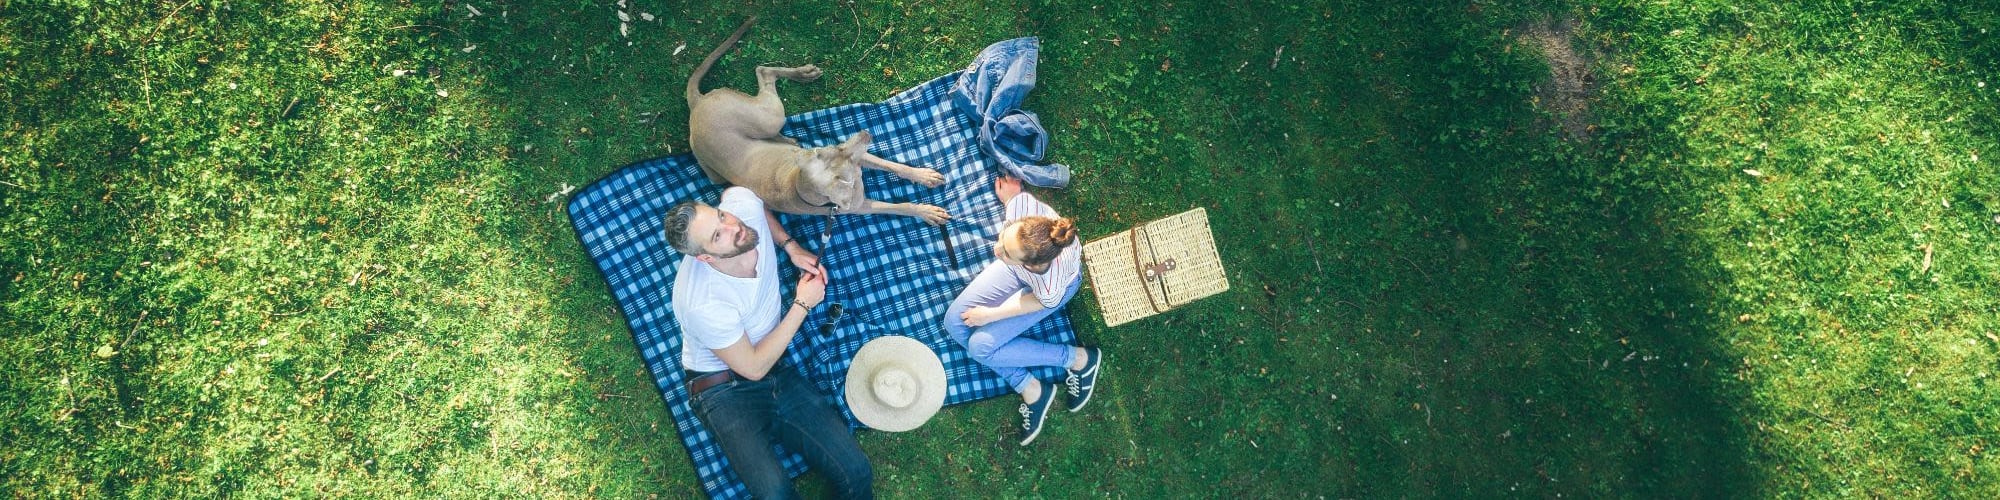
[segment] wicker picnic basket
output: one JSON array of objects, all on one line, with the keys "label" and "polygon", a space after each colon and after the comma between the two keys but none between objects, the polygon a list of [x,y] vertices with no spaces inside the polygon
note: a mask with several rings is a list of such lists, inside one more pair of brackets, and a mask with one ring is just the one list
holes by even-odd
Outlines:
[{"label": "wicker picnic basket", "polygon": [[1215,245],[1205,209],[1197,208],[1086,243],[1083,249],[1083,257],[1107,326],[1115,326],[1165,312],[1181,305],[1228,290],[1229,284]]}]

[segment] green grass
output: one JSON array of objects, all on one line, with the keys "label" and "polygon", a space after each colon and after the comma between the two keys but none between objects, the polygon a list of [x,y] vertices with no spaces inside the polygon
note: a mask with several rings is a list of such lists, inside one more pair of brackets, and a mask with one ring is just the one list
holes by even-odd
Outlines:
[{"label": "green grass", "polygon": [[[1105,329],[1088,293],[1070,309],[1083,337],[1111,355],[1101,402],[1080,415],[1058,414],[1031,449],[1012,445],[1013,401],[951,407],[917,432],[860,434],[887,496],[1737,496],[2000,496],[2000,409],[2000,219],[2000,37],[2000,10],[1974,2],[1809,2],[1801,7],[1720,2],[1156,4],[902,2],[671,6],[633,0],[625,37],[613,2],[480,3],[420,7],[402,3],[0,2],[0,478],[11,496],[685,496],[699,494],[694,474],[606,289],[571,234],[559,194],[629,162],[687,151],[682,83],[699,59],[749,13],[763,19],[708,83],[748,88],[753,64],[820,64],[826,79],[781,87],[791,112],[875,100],[963,66],[985,43],[1030,33],[1044,38],[1041,82],[1030,105],[1051,129],[1053,158],[1077,168],[1072,189],[1043,193],[1093,237],[1196,206],[1209,208],[1234,289],[1154,319]],[[1593,55],[1592,137],[1567,141],[1536,102],[1550,70],[1522,27],[1548,16],[1580,19],[1575,47]]]}]

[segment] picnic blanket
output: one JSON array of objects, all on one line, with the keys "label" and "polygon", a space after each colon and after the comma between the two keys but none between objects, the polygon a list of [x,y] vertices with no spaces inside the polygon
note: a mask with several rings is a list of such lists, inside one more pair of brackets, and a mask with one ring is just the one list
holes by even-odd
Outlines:
[{"label": "picnic blanket", "polygon": [[[831,278],[826,304],[843,303],[845,311],[831,335],[821,336],[817,325],[825,321],[826,305],[816,308],[787,351],[783,362],[810,379],[856,428],[861,426],[841,398],[846,372],[855,353],[871,338],[893,334],[914,337],[941,355],[949,383],[945,406],[1012,393],[1001,378],[975,361],[944,333],[941,322],[949,303],[991,259],[1004,209],[990,189],[998,168],[977,144],[977,125],[953,105],[949,90],[960,74],[956,71],[902,92],[881,103],[849,105],[789,116],[784,132],[805,147],[832,145],[865,128],[874,135],[873,154],[910,165],[938,169],[947,179],[946,185],[929,189],[880,171],[864,170],[867,197],[881,201],[931,203],[945,208],[954,218],[942,230],[912,217],[884,215],[846,215],[827,217],[778,214],[779,222],[821,256]],[[691,155],[684,154],[630,164],[588,185],[568,202],[567,208],[578,237],[614,295],[645,364],[662,395],[703,486],[712,498],[739,498],[747,494],[713,440],[692,412],[681,366],[681,334],[670,307],[678,254],[663,239],[661,216],[667,207],[689,198],[716,204],[722,187],[708,182]],[[1073,343],[1076,334],[1066,314],[1056,314],[1025,334],[1052,342]],[[806,471],[801,457],[781,449],[780,456],[794,477]],[[783,264],[780,279],[789,298],[798,272]],[[1036,375],[1051,380],[1059,370],[1046,367]]]}]

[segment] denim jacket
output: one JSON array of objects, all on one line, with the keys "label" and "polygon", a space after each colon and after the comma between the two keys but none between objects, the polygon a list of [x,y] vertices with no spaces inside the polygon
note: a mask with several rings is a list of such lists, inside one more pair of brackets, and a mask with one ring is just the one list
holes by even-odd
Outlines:
[{"label": "denim jacket", "polygon": [[1038,37],[1024,37],[995,43],[985,48],[960,76],[952,91],[952,98],[961,110],[977,123],[981,148],[998,162],[1005,171],[1034,186],[1052,188],[1064,188],[1070,180],[1070,168],[1061,164],[1036,164],[1044,158],[1049,139],[1036,114],[1019,108],[1035,85],[1039,45]]}]

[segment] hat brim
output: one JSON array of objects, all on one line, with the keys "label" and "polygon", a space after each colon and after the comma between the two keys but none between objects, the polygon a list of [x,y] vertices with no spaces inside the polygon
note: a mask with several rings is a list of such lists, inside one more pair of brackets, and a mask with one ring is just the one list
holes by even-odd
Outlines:
[{"label": "hat brim", "polygon": [[[844,395],[849,408],[861,423],[873,429],[894,432],[901,432],[916,429],[937,413],[943,403],[947,387],[942,360],[928,346],[913,338],[897,335],[888,335],[871,340],[859,350],[851,363],[846,377]],[[872,375],[880,370],[892,367],[901,368],[914,379],[919,390],[911,404],[901,407],[888,406],[872,395]]]}]

